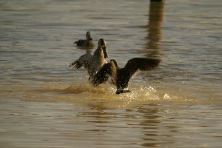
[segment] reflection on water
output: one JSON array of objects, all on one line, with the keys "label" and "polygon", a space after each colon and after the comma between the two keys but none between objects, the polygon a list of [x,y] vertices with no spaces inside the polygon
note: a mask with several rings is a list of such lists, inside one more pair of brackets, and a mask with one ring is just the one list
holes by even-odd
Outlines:
[{"label": "reflection on water", "polygon": [[[41,1],[31,0],[1,0],[0,5],[0,113],[0,147],[42,148],[49,147],[95,147],[120,148],[165,147],[220,147],[222,134],[221,128],[221,86],[221,38],[220,34],[221,28],[221,0],[214,0],[214,3],[206,0],[199,1],[169,0],[161,2],[126,0],[119,1],[75,0],[56,1],[48,0]],[[162,61],[159,67],[152,71],[139,73],[132,78],[129,85],[132,92],[119,95],[115,95],[115,87],[110,84],[104,84],[95,88],[88,83],[87,71],[81,69],[73,72],[68,69],[68,64],[86,52],[73,46],[73,42],[83,37],[87,30],[91,31],[96,46],[99,38],[104,38],[107,42],[107,51],[110,57],[116,59],[121,66],[129,59],[133,57],[150,56],[160,57]]]},{"label": "reflection on water", "polygon": [[151,0],[150,4],[148,16],[149,16],[148,22],[148,35],[147,39],[148,41],[146,45],[147,51],[146,56],[150,57],[155,56],[159,57],[161,56],[160,49],[161,31],[161,27],[163,19],[163,15],[164,1],[158,1],[160,2],[152,1]]},{"label": "reflection on water", "polygon": [[160,116],[158,114],[159,110],[157,105],[153,104],[155,105],[150,105],[149,108],[140,108],[139,107],[138,112],[141,113],[144,119],[145,120],[141,121],[140,125],[143,129],[144,135],[143,140],[145,141],[142,145],[145,147],[156,147],[160,145],[160,144],[156,138],[157,138],[159,133],[158,132],[158,126],[161,121],[159,120]]}]

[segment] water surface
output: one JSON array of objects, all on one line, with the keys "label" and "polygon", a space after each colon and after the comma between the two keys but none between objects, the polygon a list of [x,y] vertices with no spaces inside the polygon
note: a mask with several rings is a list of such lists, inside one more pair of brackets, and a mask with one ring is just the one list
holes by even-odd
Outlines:
[{"label": "water surface", "polygon": [[[128,147],[220,147],[222,134],[221,105],[222,72],[221,43],[222,25],[221,0],[210,1],[204,0],[193,1],[189,0],[168,0],[163,3],[152,3],[148,1],[118,0],[111,1],[107,0],[100,1],[94,0],[38,0],[1,0],[0,5],[0,109],[0,147],[37,147],[56,147]],[[115,87],[110,84],[104,84],[97,88],[93,88],[87,81],[88,77],[85,70],[73,71],[68,68],[68,64],[86,52],[72,45],[74,41],[84,37],[86,32],[90,30],[96,45],[99,38],[104,38],[107,42],[107,51],[110,58],[115,58],[122,67],[132,57],[157,57],[161,59],[160,65],[152,71],[138,73],[131,79],[129,87],[133,92],[115,96]]]}]

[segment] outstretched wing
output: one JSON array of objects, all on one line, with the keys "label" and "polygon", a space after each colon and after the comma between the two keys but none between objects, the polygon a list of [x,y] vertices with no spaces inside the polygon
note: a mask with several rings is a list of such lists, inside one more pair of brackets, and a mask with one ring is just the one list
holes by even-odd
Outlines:
[{"label": "outstretched wing", "polygon": [[104,64],[102,68],[94,75],[91,81],[91,82],[94,86],[98,86],[98,85],[107,81],[109,77],[110,75],[111,77],[111,64],[109,63],[105,63],[107,64]]},{"label": "outstretched wing", "polygon": [[88,68],[88,64],[91,62],[92,56],[90,53],[87,53],[83,55],[79,57],[80,58],[76,60],[69,65],[70,68],[77,69],[82,68],[80,67],[84,66],[84,68]]},{"label": "outstretched wing", "polygon": [[146,71],[151,70],[159,65],[160,61],[160,59],[152,58],[132,58],[134,59],[130,59],[125,66],[124,69],[128,71],[131,77],[137,70]]},{"label": "outstretched wing", "polygon": [[82,67],[83,64],[78,61],[80,60],[77,60],[73,62],[69,65],[69,68],[76,69],[80,69],[78,68]]}]

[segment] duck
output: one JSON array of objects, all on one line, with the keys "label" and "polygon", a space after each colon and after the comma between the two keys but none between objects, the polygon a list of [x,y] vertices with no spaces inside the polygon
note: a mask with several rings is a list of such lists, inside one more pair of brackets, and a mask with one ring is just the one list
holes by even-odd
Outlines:
[{"label": "duck", "polygon": [[78,69],[82,67],[83,67],[88,70],[87,71],[89,75],[89,79],[91,79],[104,64],[107,63],[108,53],[107,55],[106,47],[106,43],[104,39],[102,37],[98,42],[98,46],[96,50],[95,50],[93,54],[87,52],[87,53],[81,56],[76,60],[69,65],[72,69]]},{"label": "duck", "polygon": [[92,81],[91,79],[91,84],[92,82],[93,86],[97,86],[107,81],[110,76],[112,81],[112,82],[116,87],[116,94],[126,93],[131,91],[127,89],[130,78],[139,70],[144,71],[148,71],[153,69],[159,65],[160,61],[160,59],[154,58],[133,58],[129,60],[128,61],[124,67],[122,68],[119,67],[116,60],[115,59],[111,59],[108,63],[104,64],[100,70],[94,75]]},{"label": "duck", "polygon": [[86,34],[86,39],[81,39],[74,42],[73,44],[77,44],[75,45],[81,48],[85,48],[90,49],[94,47],[94,45],[93,40],[91,36],[90,31],[87,31]]}]

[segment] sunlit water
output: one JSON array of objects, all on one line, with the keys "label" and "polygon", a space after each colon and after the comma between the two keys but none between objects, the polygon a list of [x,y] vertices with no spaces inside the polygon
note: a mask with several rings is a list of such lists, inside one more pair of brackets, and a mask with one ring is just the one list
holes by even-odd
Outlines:
[{"label": "sunlit water", "polygon": [[[0,0],[0,7],[0,147],[38,148],[53,147],[104,147],[109,148],[124,147],[128,148],[145,147],[221,147],[222,141],[221,97],[222,79],[222,23],[221,0],[179,0],[168,0],[161,4],[151,3],[147,0],[136,1],[132,0],[105,0],[101,1],[91,0]],[[115,58],[122,67],[132,57],[146,57],[155,56],[161,59],[160,65],[152,71],[138,73],[131,79],[129,88],[132,92],[119,95],[115,95],[115,87],[108,83],[94,89],[87,81],[88,77],[85,70],[73,71],[68,68],[68,64],[86,52],[74,46],[73,42],[78,39],[84,38],[87,30],[90,30],[96,45],[99,38],[104,38],[107,42],[107,51],[110,58]]]}]

